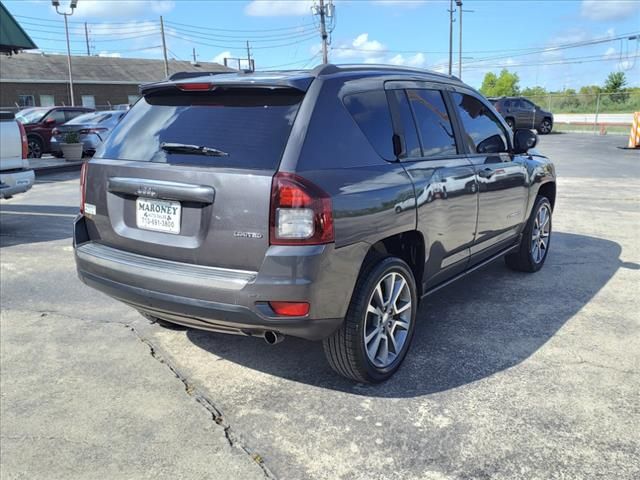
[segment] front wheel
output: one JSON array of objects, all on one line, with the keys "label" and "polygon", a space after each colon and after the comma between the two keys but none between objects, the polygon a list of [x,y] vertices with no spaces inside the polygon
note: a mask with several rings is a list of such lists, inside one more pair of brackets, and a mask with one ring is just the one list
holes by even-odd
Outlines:
[{"label": "front wheel", "polygon": [[549,250],[552,228],[552,209],[549,200],[543,196],[539,196],[523,233],[519,247],[517,251],[505,256],[506,264],[511,268],[518,271],[529,272],[535,272],[541,269],[544,264]]},{"label": "front wheel", "polygon": [[387,257],[364,268],[359,278],[345,319],[341,327],[323,342],[325,354],[330,365],[339,374],[356,381],[366,383],[377,383],[388,379],[397,371],[405,357],[413,336],[418,302],[416,285],[412,271],[404,261],[395,257]]}]

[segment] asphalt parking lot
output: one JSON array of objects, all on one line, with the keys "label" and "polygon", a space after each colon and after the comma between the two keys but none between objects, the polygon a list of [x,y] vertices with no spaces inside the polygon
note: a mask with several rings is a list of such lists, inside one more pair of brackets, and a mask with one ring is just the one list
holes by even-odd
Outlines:
[{"label": "asphalt parking lot", "polygon": [[335,375],[324,360],[321,344],[289,338],[273,347],[258,339],[226,336],[191,330],[167,330],[151,324],[130,309],[84,286],[76,277],[71,245],[71,224],[78,207],[78,173],[42,176],[31,191],[1,204],[0,243],[1,277],[0,478],[202,478],[231,479],[270,478],[311,479],[635,479],[640,477],[640,171],[640,151],[620,150],[626,137],[559,134],[541,137],[539,150],[555,160],[559,181],[550,253],[543,271],[533,275],[514,273],[499,261],[438,292],[422,305],[413,346],[402,369],[387,383],[375,386],[355,385]]}]

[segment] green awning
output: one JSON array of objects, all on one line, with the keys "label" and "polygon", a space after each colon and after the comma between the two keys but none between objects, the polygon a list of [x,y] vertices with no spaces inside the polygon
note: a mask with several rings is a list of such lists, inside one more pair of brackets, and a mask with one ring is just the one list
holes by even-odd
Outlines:
[{"label": "green awning", "polygon": [[0,1],[0,52],[5,53],[16,53],[21,50],[36,49],[38,47],[8,11],[4,5]]}]

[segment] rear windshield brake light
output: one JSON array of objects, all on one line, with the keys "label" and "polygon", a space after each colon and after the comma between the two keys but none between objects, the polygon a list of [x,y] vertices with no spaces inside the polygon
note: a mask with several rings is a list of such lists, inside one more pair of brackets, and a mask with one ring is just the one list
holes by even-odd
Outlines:
[{"label": "rear windshield brake light", "polygon": [[206,82],[201,82],[197,83],[186,83],[176,84],[177,88],[183,91],[210,91],[215,89],[215,86],[213,84]]}]

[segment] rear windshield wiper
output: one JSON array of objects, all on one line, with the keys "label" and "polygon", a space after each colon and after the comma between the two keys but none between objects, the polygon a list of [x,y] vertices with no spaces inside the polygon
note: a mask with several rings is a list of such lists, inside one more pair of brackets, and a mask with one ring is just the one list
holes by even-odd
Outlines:
[{"label": "rear windshield wiper", "polygon": [[215,148],[203,146],[177,143],[171,143],[163,142],[160,146],[161,149],[170,153],[200,154],[202,155],[218,157],[227,156],[230,154],[223,151]]}]

